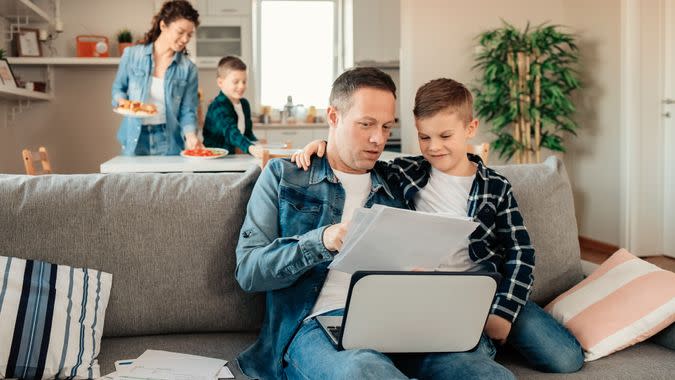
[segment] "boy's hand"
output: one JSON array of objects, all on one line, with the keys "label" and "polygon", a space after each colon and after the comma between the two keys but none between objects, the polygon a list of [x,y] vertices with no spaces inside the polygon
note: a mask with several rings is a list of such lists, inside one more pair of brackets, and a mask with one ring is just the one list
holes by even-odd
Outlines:
[{"label": "boy's hand", "polygon": [[306,145],[303,149],[296,152],[291,156],[291,162],[295,162],[298,167],[303,169],[303,170],[307,171],[311,163],[311,157],[314,153],[319,157],[323,157],[325,153],[326,149],[326,142],[323,140],[314,140]]},{"label": "boy's hand", "polygon": [[344,238],[347,232],[349,226],[349,222],[343,222],[345,223],[334,224],[325,229],[323,233],[322,240],[325,247],[331,252],[340,251],[342,247]]},{"label": "boy's hand", "polygon": [[264,149],[262,146],[258,145],[253,145],[249,146],[249,154],[257,158],[262,158]]},{"label": "boy's hand", "polygon": [[510,332],[512,324],[507,320],[499,316],[493,314],[489,314],[486,325],[484,330],[487,335],[492,339],[502,345],[506,343],[507,338]]}]

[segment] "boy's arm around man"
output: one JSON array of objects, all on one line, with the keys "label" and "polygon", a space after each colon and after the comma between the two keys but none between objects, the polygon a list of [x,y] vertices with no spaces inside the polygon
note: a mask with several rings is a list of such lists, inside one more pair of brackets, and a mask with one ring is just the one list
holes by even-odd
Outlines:
[{"label": "boy's arm around man", "polygon": [[284,168],[283,160],[272,160],[263,171],[255,185],[247,207],[247,214],[241,229],[239,242],[236,250],[237,262],[235,275],[242,289],[249,291],[266,291],[284,288],[291,285],[306,272],[317,264],[332,260],[332,254],[323,244],[323,233],[330,225],[316,228],[299,235],[280,237],[280,223],[293,223],[298,221],[290,220],[279,220],[279,190]]}]

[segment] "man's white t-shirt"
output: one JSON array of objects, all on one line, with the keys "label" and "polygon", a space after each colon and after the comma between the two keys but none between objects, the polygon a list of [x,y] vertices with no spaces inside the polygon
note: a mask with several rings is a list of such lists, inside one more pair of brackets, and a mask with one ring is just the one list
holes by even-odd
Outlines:
[{"label": "man's white t-shirt", "polygon": [[[312,311],[306,319],[308,319],[332,310],[340,309],[345,307],[348,290],[351,278],[350,274],[330,269],[326,279]],[[342,215],[341,222],[345,222],[350,221],[355,210],[364,206],[371,189],[371,178],[369,173],[363,174],[353,174],[333,170],[343,187],[346,195]]]},{"label": "man's white t-shirt", "polygon": [[240,101],[239,103],[233,105],[238,118],[237,125],[238,123],[238,128],[242,135],[246,134],[245,133],[245,118],[242,105]]},{"label": "man's white t-shirt", "polygon": [[[468,212],[468,202],[470,191],[476,174],[469,176],[457,176],[449,175],[439,170],[432,168],[428,183],[415,196],[414,200],[416,209],[419,211],[437,213],[443,213],[451,216],[466,217]],[[450,271],[466,271],[475,270],[477,266],[470,258],[468,249],[469,243],[468,238],[461,248],[454,252],[449,252],[449,255],[440,264],[439,269]]]}]

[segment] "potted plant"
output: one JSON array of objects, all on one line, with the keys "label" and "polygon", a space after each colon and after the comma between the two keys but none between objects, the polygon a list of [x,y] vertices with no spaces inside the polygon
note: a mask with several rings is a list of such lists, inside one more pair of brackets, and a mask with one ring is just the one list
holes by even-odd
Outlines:
[{"label": "potted plant", "polygon": [[130,31],[131,30],[124,28],[126,29],[123,29],[117,33],[118,49],[119,56],[122,56],[124,49],[128,47],[133,45],[132,40],[132,35]]},{"label": "potted plant", "polygon": [[480,47],[475,67],[483,71],[475,92],[475,103],[477,115],[492,123],[491,131],[498,137],[491,143],[492,148],[499,152],[500,158],[515,159],[517,163],[541,162],[541,147],[554,151],[565,152],[563,134],[570,133],[575,136],[578,125],[571,119],[575,109],[570,98],[570,93],[581,86],[574,68],[578,60],[578,50],[572,35],[560,31],[560,27],[546,24],[530,29],[529,23],[523,32],[504,21],[504,27],[484,32],[478,36]]}]

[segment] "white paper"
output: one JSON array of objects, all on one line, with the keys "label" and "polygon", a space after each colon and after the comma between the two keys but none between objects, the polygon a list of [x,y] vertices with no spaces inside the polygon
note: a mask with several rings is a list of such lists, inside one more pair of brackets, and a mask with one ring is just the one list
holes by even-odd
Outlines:
[{"label": "white paper", "polygon": [[133,364],[117,370],[117,379],[126,380],[213,380],[227,362],[221,359],[216,359],[199,356],[176,353],[166,351],[150,350],[146,350],[140,357],[134,360]]},{"label": "white paper", "polygon": [[374,205],[371,211],[355,210],[355,218],[345,238],[341,252],[335,257],[329,268],[351,274],[358,270],[410,270],[414,268],[436,268],[444,257],[455,251],[462,245],[467,243],[468,237],[479,224],[467,218],[456,218],[441,214],[425,213],[379,205]]},{"label": "white paper", "polygon": [[235,378],[234,376],[227,366],[223,366],[217,376],[217,379],[226,379]]}]

